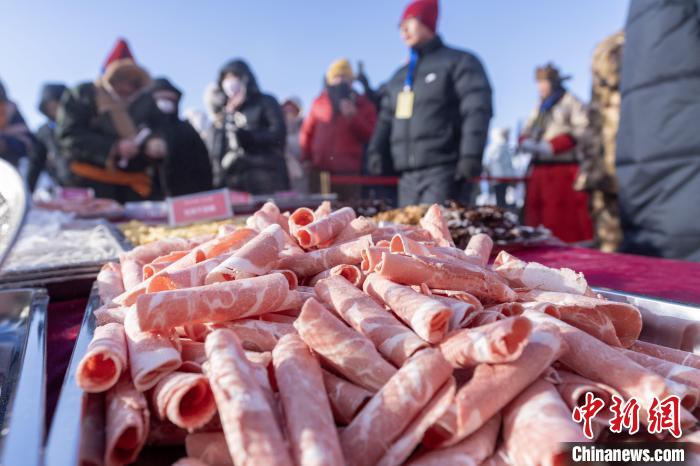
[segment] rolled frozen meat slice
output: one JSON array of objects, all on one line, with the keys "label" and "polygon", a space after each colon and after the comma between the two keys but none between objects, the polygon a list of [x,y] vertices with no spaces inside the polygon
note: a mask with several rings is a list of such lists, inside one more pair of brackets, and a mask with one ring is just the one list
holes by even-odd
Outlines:
[{"label": "rolled frozen meat slice", "polygon": [[484,310],[475,312],[469,315],[463,324],[463,328],[474,328],[479,327],[484,325],[488,325],[508,318],[498,311],[488,310],[484,309]]},{"label": "rolled frozen meat slice", "polygon": [[572,412],[577,407],[582,407],[586,401],[586,393],[590,392],[596,397],[602,399],[604,403],[604,408],[592,419],[593,425],[593,432],[596,437],[603,431],[608,429],[609,422],[613,415],[609,408],[613,402],[612,396],[616,396],[621,397],[618,391],[608,385],[596,382],[566,370],[558,370],[556,373],[556,379],[555,386],[564,401]]},{"label": "rolled frozen meat slice", "polygon": [[501,251],[494,262],[493,270],[507,280],[513,287],[574,294],[592,297],[597,295],[590,289],[586,280],[582,273],[578,273],[568,268],[557,269],[548,267],[535,262],[525,262],[511,255],[505,251]]},{"label": "rolled frozen meat slice", "polygon": [[324,385],[336,422],[346,425],[351,421],[364,405],[372,396],[371,392],[329,372],[322,369]]},{"label": "rolled frozen meat slice", "polygon": [[481,364],[476,367],[470,380],[457,391],[454,408],[448,411],[441,419],[426,435],[424,442],[431,446],[452,446],[475,432],[512,400],[526,387],[539,377],[559,356],[562,350],[562,340],[556,327],[540,325],[531,334],[528,343],[520,357],[516,361],[500,364]]},{"label": "rolled frozen meat slice", "polygon": [[426,452],[408,463],[409,466],[443,466],[447,465],[456,466],[470,466],[479,465],[493,454],[496,444],[501,425],[501,416],[498,414],[492,418],[473,434],[451,447],[433,450]]},{"label": "rolled frozen meat slice", "polygon": [[512,303],[503,303],[489,306],[483,309],[489,311],[494,311],[498,312],[502,314],[506,317],[512,317],[522,315],[525,309],[522,303],[514,302]]},{"label": "rolled frozen meat slice", "polygon": [[456,385],[454,378],[450,377],[429,403],[411,422],[385,453],[377,464],[377,466],[391,466],[404,464],[411,454],[421,442],[425,433],[445,412],[453,401]]},{"label": "rolled frozen meat slice", "polygon": [[678,364],[631,350],[623,349],[622,352],[629,358],[646,368],[666,378],[686,385],[700,390],[700,370],[691,367]]},{"label": "rolled frozen meat slice", "polygon": [[356,216],[354,210],[349,207],[343,207],[323,217],[318,217],[311,223],[303,226],[296,230],[294,234],[300,246],[307,249],[332,241]]},{"label": "rolled frozen meat slice", "polygon": [[285,276],[288,282],[290,290],[298,289],[299,285],[299,281],[297,275],[293,271],[286,269],[274,269],[269,272],[272,273],[279,273]]},{"label": "rolled frozen meat slice", "polygon": [[317,300],[312,298],[306,301],[299,316],[295,322],[294,326],[305,343],[332,365],[335,370],[352,382],[374,392],[378,390],[396,373],[396,369],[381,357],[371,342],[365,337],[346,325],[320,304]]},{"label": "rolled frozen meat slice", "polygon": [[264,229],[254,238],[240,248],[207,275],[205,279],[205,284],[209,284],[264,275],[274,268],[279,258],[280,253],[285,246],[285,233],[279,225],[273,224]]},{"label": "rolled frozen meat slice", "polygon": [[540,291],[534,290],[522,295],[523,300],[553,304],[561,315],[560,319],[584,331],[613,346],[621,346],[626,348],[632,345],[640,335],[642,327],[642,317],[638,308],[628,304],[609,301],[603,299],[565,293]]},{"label": "rolled frozen meat slice", "polygon": [[169,331],[164,332],[144,331],[139,325],[133,307],[127,313],[124,326],[128,351],[129,367],[134,386],[140,391],[148,390],[157,384],[159,380],[169,373],[177,369],[182,363],[180,352],[176,342],[178,337]]},{"label": "rolled frozen meat slice", "polygon": [[135,389],[128,377],[122,377],[106,394],[106,447],[104,455],[104,464],[108,466],[119,466],[129,464],[136,460],[148,437],[149,425],[149,409],[144,395]]},{"label": "rolled frozen meat slice", "polygon": [[180,259],[189,253],[189,250],[181,250],[177,251],[173,251],[166,254],[158,257],[151,262],[151,264],[164,263],[171,263],[176,261]]},{"label": "rolled frozen meat slice", "polygon": [[122,279],[121,268],[120,264],[113,262],[109,262],[104,264],[97,276],[96,281],[98,288],[98,294],[103,304],[109,303],[117,296],[124,292],[124,284]]},{"label": "rolled frozen meat slice", "polygon": [[401,233],[397,234],[391,239],[389,247],[391,253],[397,253],[409,255],[427,256],[431,255],[430,248],[423,243],[410,239],[405,235]]},{"label": "rolled frozen meat slice", "polygon": [[236,320],[238,321],[226,322],[212,325],[213,328],[226,328],[234,332],[245,350],[258,351],[272,351],[281,337],[290,333],[297,333],[293,325],[289,324],[249,319]]},{"label": "rolled frozen meat slice", "polygon": [[553,385],[539,378],[505,408],[503,414],[503,435],[505,447],[509,457],[515,464],[528,464],[546,466],[556,466],[567,464],[568,454],[567,442],[585,443],[589,441],[583,434],[580,426],[572,420],[571,412]]},{"label": "rolled frozen meat slice", "polygon": [[178,270],[174,270],[170,272],[164,271],[152,277],[147,286],[146,293],[153,293],[163,291],[203,286],[207,275],[211,272],[224,261],[226,256],[220,256],[218,257],[204,260],[198,263]]},{"label": "rolled frozen meat slice", "polygon": [[484,267],[488,264],[491,252],[493,248],[493,241],[488,235],[481,233],[471,236],[464,253],[468,256],[476,259],[478,264]]},{"label": "rolled frozen meat slice", "polygon": [[295,210],[290,216],[288,220],[289,232],[294,238],[298,230],[303,227],[314,222],[315,218],[315,214],[311,209],[304,207]]},{"label": "rolled frozen meat slice", "polygon": [[167,419],[181,428],[191,430],[202,427],[209,422],[216,413],[217,408],[207,378],[201,374],[178,372],[172,372],[160,380],[151,393],[152,399],[158,415],[161,419]]},{"label": "rolled frozen meat slice", "polygon": [[333,241],[334,246],[366,235],[372,234],[377,228],[376,223],[370,219],[361,216],[354,219],[347,225],[344,228]]},{"label": "rolled frozen meat slice", "polygon": [[273,351],[274,372],[284,411],[287,430],[295,463],[302,466],[344,465],[344,461],[328,398],[324,386],[321,368],[317,360],[297,334],[289,334],[282,337]]},{"label": "rolled frozen meat slice", "polygon": [[366,248],[361,251],[361,259],[360,268],[363,273],[370,273],[374,271],[377,266],[381,261],[383,252],[384,253],[390,250],[386,247],[376,245]]},{"label": "rolled frozen meat slice", "polygon": [[94,310],[95,321],[97,326],[101,326],[112,323],[117,323],[123,325],[126,313],[129,308],[114,304],[105,304]]},{"label": "rolled frozen meat slice", "polygon": [[331,214],[332,210],[331,202],[327,200],[323,200],[319,205],[314,211],[315,219],[319,219],[324,218]]},{"label": "rolled frozen meat slice", "polygon": [[203,341],[194,341],[187,339],[180,339],[182,366],[177,370],[184,372],[201,372],[202,366],[207,360]]},{"label": "rolled frozen meat slice", "polygon": [[165,238],[154,242],[139,246],[125,253],[120,256],[121,269],[125,290],[129,290],[137,286],[143,279],[142,273],[144,265],[150,263],[155,259],[171,252],[190,249],[192,245],[190,241],[183,238]]},{"label": "rolled frozen meat slice", "polygon": [[395,282],[410,285],[419,285],[424,283],[431,288],[449,289],[467,292],[486,302],[510,302],[517,301],[517,294],[503,282],[500,278],[490,271],[466,262],[459,263],[455,261],[444,262],[428,257],[411,257],[398,254],[383,253],[381,261],[375,268],[375,272]]},{"label": "rolled frozen meat slice", "polygon": [[452,333],[440,344],[440,349],[447,360],[456,368],[469,368],[481,363],[498,364],[517,360],[521,355],[528,341],[532,328],[531,322],[526,317],[512,317],[490,324],[473,328],[460,330]]},{"label": "rolled frozen meat slice", "polygon": [[411,422],[431,400],[452,374],[452,368],[437,349],[427,349],[421,351],[404,364],[386,384],[372,398],[348,426],[340,433],[341,443],[347,463],[360,466],[376,464]]},{"label": "rolled frozen meat slice", "polygon": [[232,232],[205,242],[193,249],[190,253],[208,259],[217,257],[223,254],[228,254],[237,250],[255,237],[257,232],[249,228],[238,228]]},{"label": "rolled frozen meat slice", "polygon": [[281,309],[290,291],[287,279],[282,274],[276,273],[258,277],[219,283],[186,289],[165,291],[139,296],[135,308],[136,314],[140,327],[145,330],[166,329],[194,323],[222,322],[260,315]]},{"label": "rolled frozen meat slice", "polygon": [[253,369],[234,333],[225,329],[218,329],[208,335],[205,343],[207,355],[209,359],[207,373],[220,415],[228,449],[235,464],[293,465],[286,447],[285,442],[273,411],[262,389],[253,374]]},{"label": "rolled frozen meat slice", "polygon": [[638,340],[630,348],[631,350],[661,359],[663,359],[680,365],[692,367],[696,369],[700,369],[700,356],[690,352],[658,345]]},{"label": "rolled frozen meat slice", "polygon": [[331,277],[317,283],[316,287],[317,293],[321,300],[332,307],[344,321],[371,341],[380,353],[395,365],[400,366],[411,356],[419,350],[428,346],[426,342],[404,325],[391,313],[387,311],[372,298],[355,287],[342,277]]},{"label": "rolled frozen meat slice", "polygon": [[111,323],[96,328],[93,338],[77,369],[76,376],[77,383],[84,391],[92,393],[103,392],[114,386],[127,366],[127,344],[123,325],[116,323]]},{"label": "rolled frozen meat slice", "polygon": [[323,271],[331,268],[337,265],[344,264],[356,265],[361,263],[362,259],[362,251],[366,248],[372,246],[371,237],[368,234],[355,240],[327,248],[315,250],[307,253],[294,255],[280,258],[277,268],[289,269],[296,273],[299,277],[311,277]]},{"label": "rolled frozen meat slice", "polygon": [[[642,408],[648,411],[655,397],[661,400],[671,395],[680,396],[683,406],[694,407],[698,400],[695,393],[689,393],[688,388],[680,384],[667,380],[633,361],[617,349],[609,346],[587,333],[559,320],[544,314],[528,310],[524,315],[536,323],[545,323],[557,326],[569,350],[563,352],[559,359],[565,365],[583,377],[606,384],[616,389],[627,399],[635,397]],[[687,426],[692,420],[688,416],[682,415],[681,424]],[[641,416],[640,422],[646,422],[645,416]],[[589,355],[595,355],[594,359]]]},{"label": "rolled frozen meat slice", "polygon": [[332,276],[340,276],[344,278],[355,286],[360,287],[364,279],[363,274],[359,267],[353,265],[341,264],[318,274],[309,280],[308,285],[311,286],[315,286],[319,281]]},{"label": "rolled frozen meat slice", "polygon": [[152,263],[144,265],[142,271],[143,280],[149,279],[158,272],[163,270],[175,262],[152,262]]},{"label": "rolled frozen meat slice", "polygon": [[228,450],[226,439],[223,432],[196,432],[188,435],[185,440],[186,451],[188,456],[196,458],[211,466],[233,466],[234,464],[231,455]]},{"label": "rolled frozen meat slice", "polygon": [[480,303],[476,300],[477,305],[469,302],[444,296],[430,294],[427,295],[447,306],[452,310],[452,316],[449,325],[449,331],[457,330],[466,326],[471,320],[473,315],[483,310],[483,308]]},{"label": "rolled frozen meat slice", "polygon": [[433,239],[441,246],[447,246],[454,247],[455,245],[446,222],[441,209],[437,204],[433,204],[428,209],[424,216],[420,221],[420,226],[429,232]]},{"label": "rolled frozen meat slice", "polygon": [[134,304],[139,296],[146,292],[151,280],[163,273],[168,273],[188,267],[192,266],[205,260],[217,257],[235,250],[251,239],[258,233],[253,230],[248,228],[239,228],[221,237],[217,237],[200,244],[192,249],[184,256],[153,276],[121,294],[114,299],[115,303],[128,306]]},{"label": "rolled frozen meat slice", "polygon": [[369,274],[363,286],[365,292],[389,306],[400,319],[412,328],[417,335],[430,343],[438,343],[443,340],[449,328],[449,324],[452,317],[452,309],[439,301],[415,291],[410,287],[397,284],[377,274]]},{"label": "rolled frozen meat slice", "polygon": [[272,202],[266,202],[261,208],[252,215],[246,219],[246,226],[255,230],[260,231],[272,224],[278,224],[287,232],[289,228],[287,218],[282,215],[278,207]]}]

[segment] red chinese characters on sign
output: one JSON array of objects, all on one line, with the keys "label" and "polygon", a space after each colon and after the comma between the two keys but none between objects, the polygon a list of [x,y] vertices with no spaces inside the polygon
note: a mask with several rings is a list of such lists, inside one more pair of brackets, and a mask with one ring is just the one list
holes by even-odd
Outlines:
[{"label": "red chinese characters on sign", "polygon": [[637,400],[634,397],[626,402],[621,398],[616,395],[612,395],[613,404],[609,407],[613,414],[613,417],[610,421],[610,431],[614,433],[621,433],[624,426],[631,436],[639,431],[639,416],[640,406]]},{"label": "red chinese characters on sign", "polygon": [[[681,412],[680,407],[680,400],[678,396],[673,395],[661,400],[654,398],[648,410],[647,432],[651,434],[659,434],[666,431],[676,438],[680,438],[682,434],[680,419]],[[625,429],[631,436],[639,431],[641,405],[637,399],[632,398],[625,402],[622,398],[613,394],[612,398],[613,402],[609,407],[613,415],[609,422],[609,430],[614,433],[620,433]],[[595,417],[605,406],[605,402],[600,398],[595,397],[593,393],[587,392],[585,398],[584,405],[575,407],[572,413],[572,419],[578,423],[583,423],[583,432],[587,439],[593,439],[592,421]]]},{"label": "red chinese characters on sign", "polygon": [[592,440],[594,437],[592,426],[593,418],[605,407],[605,402],[600,398],[595,397],[593,393],[587,392],[585,397],[585,401],[584,405],[575,407],[572,413],[572,419],[577,423],[583,422],[583,432],[585,437]]},{"label": "red chinese characters on sign", "polygon": [[676,438],[680,438],[682,434],[680,423],[680,398],[677,396],[670,396],[661,401],[655,398],[652,403],[649,410],[649,424],[648,429],[649,433],[654,434],[662,433],[665,429]]}]

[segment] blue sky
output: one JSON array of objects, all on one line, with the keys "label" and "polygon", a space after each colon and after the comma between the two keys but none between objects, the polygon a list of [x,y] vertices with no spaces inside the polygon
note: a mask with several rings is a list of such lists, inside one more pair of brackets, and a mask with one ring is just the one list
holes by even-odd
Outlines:
[{"label": "blue sky", "polygon": [[[202,95],[205,85],[214,79],[221,64],[233,57],[243,57],[250,62],[263,89],[281,98],[294,94],[300,96],[307,106],[318,92],[324,70],[333,59],[344,56],[355,62],[361,58],[373,85],[386,80],[408,55],[398,35],[397,21],[408,0],[265,0],[191,1],[163,0],[106,2],[69,0],[59,1],[3,0],[0,4],[0,45],[0,77],[34,128],[42,121],[36,107],[40,85],[46,81],[63,81],[73,85],[96,77],[117,36],[127,37],[137,59],[155,76],[166,75],[185,92],[183,107],[203,108]],[[518,120],[524,118],[536,103],[533,66],[552,60],[574,76],[569,87],[584,100],[589,96],[591,54],[596,43],[624,26],[627,0],[441,0],[438,28],[447,44],[475,51],[484,62],[495,92],[495,117],[491,125],[515,127]]]}]

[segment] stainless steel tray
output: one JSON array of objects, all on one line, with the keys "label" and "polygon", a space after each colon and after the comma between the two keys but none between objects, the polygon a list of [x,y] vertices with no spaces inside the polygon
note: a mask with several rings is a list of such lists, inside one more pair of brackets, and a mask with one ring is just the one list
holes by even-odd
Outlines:
[{"label": "stainless steel tray", "polygon": [[[72,466],[77,465],[81,438],[81,420],[86,401],[84,394],[74,381],[77,367],[94,333],[96,323],[92,311],[101,304],[94,288],[93,289],[85,313],[60,396],[49,434],[45,458],[45,466]],[[664,339],[654,334],[654,329],[660,328],[650,324],[660,317],[668,317],[682,320],[683,324],[700,325],[700,307],[673,302],[598,288],[596,292],[613,301],[629,303],[638,306],[643,316],[645,329],[642,333],[641,340],[662,344]],[[692,350],[700,354],[700,339],[694,339],[692,343]]]},{"label": "stainless steel tray", "polygon": [[31,466],[41,464],[43,442],[45,431],[45,373],[46,335],[45,318],[49,297],[43,289],[17,289],[0,291],[0,427],[0,465],[24,465]]},{"label": "stainless steel tray", "polygon": [[629,303],[639,308],[643,318],[643,325],[640,340],[700,354],[700,307],[692,304],[672,301],[600,288],[594,288],[595,291],[612,301]]}]

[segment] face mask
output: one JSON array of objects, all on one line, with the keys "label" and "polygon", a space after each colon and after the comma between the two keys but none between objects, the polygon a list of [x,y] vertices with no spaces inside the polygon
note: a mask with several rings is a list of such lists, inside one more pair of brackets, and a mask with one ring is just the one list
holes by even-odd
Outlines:
[{"label": "face mask", "polygon": [[157,101],[156,99],[156,104],[160,111],[165,114],[172,114],[175,112],[176,108],[175,102],[171,100],[167,99],[158,99]]},{"label": "face mask", "polygon": [[224,92],[229,98],[238,94],[243,91],[243,85],[240,79],[234,77],[230,77],[223,80],[221,85]]}]

